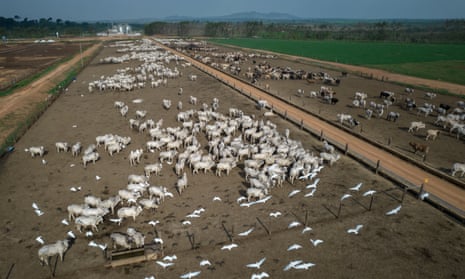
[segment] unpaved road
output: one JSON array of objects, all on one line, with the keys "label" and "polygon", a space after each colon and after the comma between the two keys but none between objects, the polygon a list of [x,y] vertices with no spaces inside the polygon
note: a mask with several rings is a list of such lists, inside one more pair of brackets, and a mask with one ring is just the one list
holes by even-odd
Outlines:
[{"label": "unpaved road", "polygon": [[350,151],[360,155],[369,160],[375,165],[379,159],[383,168],[395,175],[403,178],[413,185],[420,185],[427,180],[427,182],[424,186],[424,190],[430,193],[449,204],[452,210],[465,218],[465,191],[453,184],[440,178],[435,176],[428,172],[368,143],[333,126],[323,122],[316,118],[293,106],[289,105],[274,97],[248,84],[235,79],[224,73],[201,63],[200,62],[171,49],[171,50],[179,55],[183,56],[194,65],[204,71],[228,84],[234,85],[239,91],[249,93],[252,98],[265,100],[278,112],[287,112],[287,117],[297,120],[301,120],[304,126],[309,127],[317,131],[323,131],[327,139],[331,142],[335,142],[342,146],[349,145]]}]

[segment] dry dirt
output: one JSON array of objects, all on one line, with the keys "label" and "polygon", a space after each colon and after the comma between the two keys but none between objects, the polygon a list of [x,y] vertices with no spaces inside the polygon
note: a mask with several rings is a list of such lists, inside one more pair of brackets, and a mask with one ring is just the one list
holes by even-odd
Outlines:
[{"label": "dry dirt", "polygon": [[[181,197],[173,190],[177,178],[170,165],[165,164],[161,176],[149,178],[152,185],[165,185],[175,196],[169,198],[154,212],[145,211],[134,221],[126,219],[120,227],[106,220],[92,238],[87,238],[71,227],[59,223],[67,217],[66,206],[73,203],[82,203],[84,195],[91,194],[107,198],[126,186],[128,174],[142,174],[144,164],[156,162],[159,154],[145,153],[140,165],[130,168],[127,157],[130,151],[142,146],[148,137],[130,130],[128,123],[112,105],[116,99],[129,104],[129,117],[133,117],[136,109],[148,110],[148,118],[156,120],[163,118],[165,127],[180,125],[175,121],[176,109],[164,110],[160,101],[165,98],[183,101],[185,109],[201,107],[188,105],[189,95],[197,96],[200,102],[210,103],[215,96],[220,100],[220,112],[227,114],[229,107],[238,107],[248,114],[262,115],[252,102],[221,83],[193,68],[182,69],[183,77],[169,81],[168,87],[117,93],[87,93],[87,83],[101,76],[114,74],[117,68],[138,65],[134,62],[123,65],[99,65],[96,61],[103,57],[115,54],[115,49],[105,48],[79,76],[17,144],[15,151],[0,161],[1,233],[0,274],[15,278],[50,278],[50,270],[39,265],[36,253],[40,246],[34,239],[40,235],[49,243],[66,238],[66,231],[73,230],[78,237],[65,256],[65,261],[56,263],[56,278],[143,278],[152,274],[157,278],[176,278],[189,271],[202,271],[198,278],[249,278],[254,273],[267,272],[273,278],[460,278],[465,271],[465,244],[463,227],[426,203],[406,194],[399,215],[385,216],[386,212],[398,206],[403,193],[391,182],[374,174],[345,156],[333,166],[324,168],[318,176],[320,180],[314,197],[305,198],[307,181],[298,181],[293,185],[285,183],[283,188],[272,190],[270,201],[249,208],[239,206],[236,201],[246,188],[241,163],[229,176],[217,177],[210,173],[194,175],[188,172],[189,187]],[[110,244],[109,234],[116,231],[125,232],[129,225],[145,233],[147,244],[157,235],[164,240],[164,255],[178,255],[174,266],[164,269],[152,262],[112,269],[104,268],[105,259],[100,249],[88,246],[89,240]],[[101,159],[84,169],[79,158],[73,158],[70,153],[57,153],[53,146],[56,141],[81,142],[86,146],[95,141],[95,137],[107,133],[130,136],[133,140],[126,150],[111,157],[100,147]],[[356,114],[361,112],[347,106],[344,96],[349,100],[355,91],[365,91],[375,100],[377,92],[391,88],[402,93],[402,88],[349,75],[336,90],[341,101],[334,107],[309,98],[298,99],[309,109],[333,119],[339,110]],[[421,142],[421,131],[416,135],[407,134],[405,128],[410,118],[417,118],[415,114],[396,108],[402,113],[397,126],[380,118],[363,122],[363,129],[382,143],[389,134],[396,135],[391,144],[409,154],[405,141],[414,138]],[[427,162],[446,171],[453,161],[448,157],[463,152],[462,142],[444,134],[435,143],[447,153],[447,146],[456,146],[454,154],[429,156]],[[301,141],[305,148],[316,153],[321,150],[321,142],[279,118],[272,118],[281,133],[288,127],[292,138]],[[270,83],[271,89],[295,99],[295,89],[306,86],[304,90],[318,89],[319,85],[287,81]],[[48,151],[44,158],[48,164],[43,165],[40,158],[33,158],[22,150],[35,145],[44,145]],[[292,259],[315,263],[310,270],[282,270]],[[186,215],[201,207],[205,209],[200,218],[191,220],[191,226],[181,226]],[[303,226],[287,229],[292,221],[306,222],[313,231],[302,234]],[[222,246],[231,242],[224,230],[233,236],[233,241],[240,247],[227,251],[221,250]],[[361,194],[371,189],[376,190],[371,211],[366,210],[371,200]],[[245,265],[267,257],[260,270],[249,269]],[[344,200],[339,218],[335,218],[342,195],[350,192],[354,197]],[[358,236],[345,232],[358,224],[364,224]],[[37,217],[31,206],[35,201],[45,214]],[[209,268],[198,266],[201,259],[208,259],[212,264]],[[352,192],[348,189],[363,181],[361,192]],[[196,73],[200,79],[195,82],[186,80],[189,73]],[[323,243],[316,247],[311,246],[310,239],[323,239]],[[295,251],[286,251],[294,242],[304,247]],[[296,189],[303,191],[289,199],[287,194]],[[280,218],[269,217],[269,212],[283,212]],[[237,236],[250,228],[255,228],[249,236]],[[82,186],[82,192],[70,192],[72,186]],[[161,221],[154,229],[147,223],[151,220]],[[193,250],[188,236],[193,234],[196,242]],[[140,104],[131,103],[136,97],[145,100]],[[267,233],[258,220],[262,221],[272,234]],[[179,87],[185,88],[182,96],[177,95]],[[206,138],[200,136],[201,144],[206,146]],[[454,104],[454,99],[441,100],[436,100]],[[221,197],[221,202],[211,200],[215,196]],[[426,120],[431,127],[432,117]]]}]

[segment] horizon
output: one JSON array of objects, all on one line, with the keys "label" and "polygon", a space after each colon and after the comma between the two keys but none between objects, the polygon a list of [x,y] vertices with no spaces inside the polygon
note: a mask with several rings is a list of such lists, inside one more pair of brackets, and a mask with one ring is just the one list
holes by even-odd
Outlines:
[{"label": "horizon", "polygon": [[437,0],[393,0],[389,1],[361,0],[348,1],[344,0],[328,0],[322,3],[305,0],[288,0],[284,6],[282,1],[270,0],[264,5],[263,1],[251,0],[237,0],[233,2],[225,2],[213,0],[200,0],[194,1],[177,0],[164,3],[156,3],[150,0],[102,0],[98,1],[88,0],[82,0],[78,2],[69,2],[64,5],[62,0],[43,0],[39,1],[27,0],[17,0],[13,1],[1,0],[3,2],[0,16],[11,18],[18,16],[22,19],[26,18],[31,19],[50,18],[81,22],[92,21],[116,21],[150,19],[158,19],[162,20],[173,17],[198,19],[205,18],[216,18],[225,17],[235,14],[256,12],[262,14],[285,14],[303,20],[327,19],[358,20],[422,20],[465,19],[465,1],[459,0],[448,0],[447,5]]}]

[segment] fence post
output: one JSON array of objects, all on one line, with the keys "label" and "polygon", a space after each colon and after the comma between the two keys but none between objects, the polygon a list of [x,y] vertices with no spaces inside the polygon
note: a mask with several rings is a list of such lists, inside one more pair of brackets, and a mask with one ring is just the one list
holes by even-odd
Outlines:
[{"label": "fence post", "polygon": [[380,160],[378,160],[377,163],[375,171],[375,174],[379,174],[378,173],[380,166]]},{"label": "fence post", "polygon": [[323,130],[321,130],[320,137],[320,141],[324,140],[323,139],[324,134]]},{"label": "fence post", "polygon": [[303,127],[303,120],[302,118],[300,125],[300,128],[302,131]]},{"label": "fence post", "polygon": [[350,144],[346,143],[345,148],[344,155],[347,155],[349,147],[349,145]]}]

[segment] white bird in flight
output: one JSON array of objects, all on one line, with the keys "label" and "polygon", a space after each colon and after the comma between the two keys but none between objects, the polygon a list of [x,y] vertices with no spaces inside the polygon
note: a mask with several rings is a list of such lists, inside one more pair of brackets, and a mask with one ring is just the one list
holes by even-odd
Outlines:
[{"label": "white bird in flight", "polygon": [[245,267],[260,269],[262,264],[265,262],[266,258],[265,256],[264,258],[263,258],[257,262],[245,265],[247,266]]},{"label": "white bird in flight", "polygon": [[205,259],[206,260],[202,260],[200,263],[200,266],[211,266],[211,265],[210,261]]},{"label": "white bird in flight", "polygon": [[316,192],[317,189],[316,188],[312,188],[314,189],[310,192],[304,195],[304,197],[313,197],[315,192]]},{"label": "white bird in flight", "polygon": [[243,202],[241,201],[247,200],[247,198],[243,196],[239,197],[236,201],[238,203]]},{"label": "white bird in flight", "polygon": [[246,236],[250,234],[254,229],[253,227],[248,230],[243,232],[242,232],[237,235],[241,236]]},{"label": "white bird in flight", "polygon": [[71,186],[70,191],[75,192],[81,191],[82,187],[80,186],[78,187],[72,187]]},{"label": "white bird in flight", "polygon": [[307,226],[308,227],[306,227],[302,230],[302,234],[304,234],[304,233],[312,231],[312,228]]},{"label": "white bird in flight", "polygon": [[193,214],[186,215],[186,218],[199,218],[200,216],[200,215],[192,213]]},{"label": "white bird in flight", "polygon": [[316,188],[318,183],[319,183],[320,179],[321,178],[317,178],[312,184],[308,184],[305,188],[307,189],[311,189],[312,187],[312,189]]},{"label": "white bird in flight", "polygon": [[154,240],[154,243],[163,244],[164,243],[162,239],[160,238],[154,238],[153,242]]},{"label": "white bird in flight", "polygon": [[198,215],[199,215],[204,212],[205,212],[205,209],[204,208],[200,208],[198,209],[193,211],[193,214]]},{"label": "white bird in flight", "polygon": [[35,240],[41,244],[43,245],[45,242],[42,237],[43,236],[38,236],[38,238],[37,236]]},{"label": "white bird in flight", "polygon": [[342,201],[350,197],[352,197],[352,195],[350,194],[346,194],[342,196],[340,200]]},{"label": "white bird in flight", "polygon": [[154,227],[161,222],[157,220],[152,220],[148,222],[148,224]]},{"label": "white bird in flight", "polygon": [[231,251],[233,248],[237,248],[238,246],[237,244],[233,243],[232,244],[226,245],[221,248],[221,250],[227,250]]},{"label": "white bird in flight", "polygon": [[315,266],[315,264],[311,263],[303,263],[299,264],[293,267],[295,269],[303,269],[307,270],[311,267]]},{"label": "white bird in flight", "polygon": [[359,191],[363,184],[363,182],[358,183],[356,186],[355,186],[351,188],[350,189],[350,190],[355,191]]},{"label": "white bird in flight", "polygon": [[312,243],[314,247],[315,247],[324,242],[323,240],[319,239],[313,240],[315,239],[310,239],[310,240]]},{"label": "white bird in flight", "polygon": [[374,190],[368,190],[370,191],[366,191],[363,195],[364,197],[367,196],[371,196],[375,194],[377,192]]},{"label": "white bird in flight", "polygon": [[161,266],[165,269],[170,266],[171,266],[175,264],[171,262],[166,263],[161,261],[156,261],[157,264]]},{"label": "white bird in flight", "polygon": [[39,210],[39,209],[38,205],[34,202],[32,204],[32,208],[38,210]]},{"label": "white bird in flight", "polygon": [[36,209],[34,210],[35,212],[38,216],[41,216],[45,213],[39,209]]},{"label": "white bird in flight", "polygon": [[69,222],[65,219],[64,219],[60,222],[64,225],[69,225]]},{"label": "white bird in flight", "polygon": [[276,218],[282,215],[282,213],[278,211],[274,212],[269,213],[269,216],[272,217]]},{"label": "white bird in flight", "polygon": [[300,192],[302,191],[297,189],[292,191],[291,191],[288,196],[289,197],[291,197],[299,193]]},{"label": "white bird in flight", "polygon": [[302,246],[298,244],[294,244],[290,246],[289,246],[287,250],[287,251],[291,251],[301,249],[302,247]]},{"label": "white bird in flight", "polygon": [[173,193],[167,191],[164,193],[166,197],[170,197],[173,198],[174,197]]},{"label": "white bird in flight", "polygon": [[182,225],[187,226],[187,225],[191,225],[191,222],[187,220],[186,220],[182,222]]},{"label": "white bird in flight", "polygon": [[358,225],[354,228],[350,229],[347,230],[347,233],[352,234],[357,234],[355,235],[359,234],[360,229],[364,226],[360,224]]},{"label": "white bird in flight", "polygon": [[175,260],[177,260],[177,256],[175,255],[168,256],[168,255],[164,257],[163,260],[163,261],[167,261],[171,262]]},{"label": "white bird in flight", "polygon": [[194,271],[196,272],[191,272],[181,275],[180,278],[185,279],[190,279],[197,276],[202,272],[200,271]]},{"label": "white bird in flight", "polygon": [[386,215],[389,215],[387,216],[397,214],[400,210],[402,206],[403,205],[399,205],[399,206],[392,210],[387,212]]},{"label": "white bird in flight", "polygon": [[212,201],[217,201],[221,202],[222,200],[220,197],[216,196],[214,197],[213,197]]},{"label": "white bird in flight", "polygon": [[122,221],[122,218],[116,218],[118,219],[112,218],[111,218],[108,220],[114,223],[118,223],[116,224],[120,225]]},{"label": "white bird in flight", "polygon": [[429,193],[428,192],[424,192],[420,195],[420,199],[423,200],[429,196]]},{"label": "white bird in flight", "polygon": [[97,181],[101,180],[101,177],[97,175],[96,174],[96,179]]},{"label": "white bird in flight", "polygon": [[92,237],[93,235],[92,231],[87,231],[85,234],[86,237]]},{"label": "white bird in flight", "polygon": [[289,229],[303,225],[301,223],[297,221],[294,221],[292,222],[288,225],[288,229]]},{"label": "white bird in flight", "polygon": [[258,274],[252,274],[251,279],[262,279],[266,277],[267,279],[269,276],[269,274],[265,272],[262,272]]},{"label": "white bird in flight", "polygon": [[283,270],[286,271],[290,270],[290,269],[295,267],[295,266],[300,264],[301,262],[302,264],[302,260],[296,260],[289,262],[289,263],[286,267],[285,266]]}]

